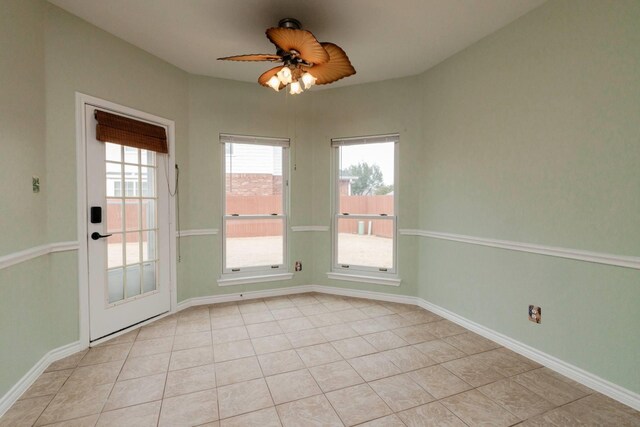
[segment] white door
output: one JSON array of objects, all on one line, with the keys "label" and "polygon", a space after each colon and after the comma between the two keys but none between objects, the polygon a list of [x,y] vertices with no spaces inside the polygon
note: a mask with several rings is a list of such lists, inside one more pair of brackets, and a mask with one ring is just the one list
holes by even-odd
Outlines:
[{"label": "white door", "polygon": [[90,336],[91,341],[95,340],[170,310],[170,274],[169,201],[167,172],[168,168],[168,155],[96,140],[96,120],[93,114],[97,107],[85,105],[85,116],[87,167],[87,199]]}]

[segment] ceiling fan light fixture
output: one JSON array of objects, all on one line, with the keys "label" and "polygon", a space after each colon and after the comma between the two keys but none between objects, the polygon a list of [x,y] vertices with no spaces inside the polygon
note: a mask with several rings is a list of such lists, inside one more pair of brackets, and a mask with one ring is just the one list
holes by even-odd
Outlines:
[{"label": "ceiling fan light fixture", "polygon": [[301,78],[304,85],[304,88],[307,89],[311,88],[315,83],[316,82],[316,78],[308,72],[307,72],[303,74]]},{"label": "ceiling fan light fixture", "polygon": [[263,86],[272,88],[277,92],[288,86],[290,94],[299,94],[315,85],[326,85],[356,73],[346,53],[338,46],[332,43],[320,43],[311,32],[303,29],[299,21],[291,18],[285,18],[279,22],[279,26],[266,29],[266,37],[276,46],[276,54],[258,54],[240,55],[218,58],[220,60],[281,62],[282,64],[266,71],[259,76],[258,83]]},{"label": "ceiling fan light fixture", "polygon": [[288,66],[284,66],[276,75],[280,82],[284,85],[286,85],[292,82],[292,74],[290,69]]},{"label": "ceiling fan light fixture", "polygon": [[290,88],[290,94],[293,95],[302,93],[303,91],[302,87],[298,81],[294,81],[296,82],[291,83]]},{"label": "ceiling fan light fixture", "polygon": [[277,92],[280,90],[281,83],[279,79],[276,75],[274,75],[268,80],[267,85],[273,89]]}]

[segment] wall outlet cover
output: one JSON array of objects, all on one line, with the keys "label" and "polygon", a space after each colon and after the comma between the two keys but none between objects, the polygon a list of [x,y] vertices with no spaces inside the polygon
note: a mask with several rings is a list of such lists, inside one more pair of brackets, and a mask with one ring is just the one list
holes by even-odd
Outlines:
[{"label": "wall outlet cover", "polygon": [[40,181],[38,176],[33,176],[32,179],[32,189],[33,193],[39,193],[40,189]]},{"label": "wall outlet cover", "polygon": [[541,307],[535,306],[533,305],[529,305],[528,316],[530,321],[539,324],[541,323]]},{"label": "wall outlet cover", "polygon": [[302,265],[301,261],[296,261],[295,264],[295,270],[296,272],[301,271],[302,271]]}]

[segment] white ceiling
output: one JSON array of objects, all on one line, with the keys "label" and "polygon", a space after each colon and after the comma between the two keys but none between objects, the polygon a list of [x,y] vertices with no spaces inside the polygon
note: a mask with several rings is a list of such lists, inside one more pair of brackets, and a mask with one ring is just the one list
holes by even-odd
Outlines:
[{"label": "white ceiling", "polygon": [[543,3],[546,0],[50,0],[50,2],[190,73],[253,82],[265,70],[273,66],[268,63],[256,63],[216,61],[217,57],[253,53],[275,53],[275,48],[264,35],[265,29],[275,25],[284,17],[296,18],[321,41],[335,42],[346,51],[357,71],[356,75],[340,81],[332,87],[376,81],[418,74],[502,27]]}]

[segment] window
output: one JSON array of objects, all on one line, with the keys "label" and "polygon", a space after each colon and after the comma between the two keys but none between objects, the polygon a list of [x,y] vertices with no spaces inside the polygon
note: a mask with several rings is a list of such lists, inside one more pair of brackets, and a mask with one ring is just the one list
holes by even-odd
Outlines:
[{"label": "window", "polygon": [[395,163],[398,141],[398,134],[381,136],[337,139],[331,140],[335,158],[334,177],[335,181],[334,220],[333,271],[343,273],[353,272],[357,274],[389,275],[396,273],[396,222],[397,184]]},{"label": "window", "polygon": [[[107,232],[110,236],[107,240],[107,264],[108,300],[110,304],[144,293],[155,291],[156,285],[158,254],[157,242],[159,230],[157,218],[157,208],[158,200],[156,182],[156,152],[124,146],[105,142],[107,208],[106,213]],[[124,184],[125,192],[121,192]],[[142,187],[142,192],[137,191]]]},{"label": "window", "polygon": [[289,139],[279,139],[241,136],[221,134],[219,139],[223,145],[224,161],[223,263],[223,274],[251,275],[270,273],[282,273],[286,271],[287,259],[286,248],[287,210],[287,172]]}]

